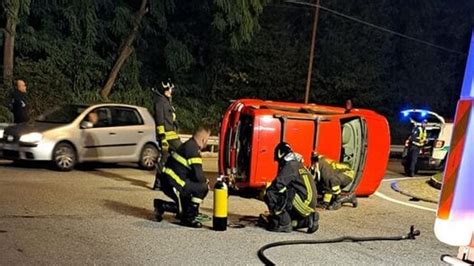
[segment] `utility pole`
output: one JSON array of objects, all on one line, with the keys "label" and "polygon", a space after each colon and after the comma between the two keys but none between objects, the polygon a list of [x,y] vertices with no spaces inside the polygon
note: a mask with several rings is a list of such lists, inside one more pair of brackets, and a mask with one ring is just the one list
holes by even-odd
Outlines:
[{"label": "utility pole", "polygon": [[310,52],[308,69],[306,86],[305,99],[305,104],[309,103],[308,102],[311,83],[312,71],[314,54],[317,29],[319,17],[320,4],[320,0],[317,0],[314,16],[313,26],[312,31],[312,36]]}]

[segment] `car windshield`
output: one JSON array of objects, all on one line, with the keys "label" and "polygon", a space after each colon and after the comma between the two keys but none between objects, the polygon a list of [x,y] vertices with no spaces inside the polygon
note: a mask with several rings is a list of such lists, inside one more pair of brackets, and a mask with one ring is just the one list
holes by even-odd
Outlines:
[{"label": "car windshield", "polygon": [[64,105],[62,106],[57,106],[41,115],[35,120],[38,122],[53,123],[62,124],[66,124],[70,123],[89,106],[85,105]]}]

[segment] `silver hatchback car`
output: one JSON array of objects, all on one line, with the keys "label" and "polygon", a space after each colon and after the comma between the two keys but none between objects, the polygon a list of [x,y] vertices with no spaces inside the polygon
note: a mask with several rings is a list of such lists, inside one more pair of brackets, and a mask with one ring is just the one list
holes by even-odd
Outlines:
[{"label": "silver hatchback car", "polygon": [[74,168],[76,163],[89,161],[108,162],[136,162],[144,169],[154,169],[160,152],[156,144],[155,122],[146,108],[130,105],[106,103],[108,104],[84,105],[64,105],[53,109],[40,116],[35,121],[13,125],[4,129],[3,136],[0,140],[0,155],[7,159],[20,160],[52,161],[59,170],[68,171]]}]

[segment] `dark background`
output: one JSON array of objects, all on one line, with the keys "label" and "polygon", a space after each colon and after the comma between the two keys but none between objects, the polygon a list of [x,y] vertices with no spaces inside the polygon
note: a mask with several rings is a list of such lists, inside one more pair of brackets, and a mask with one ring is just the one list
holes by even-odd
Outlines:
[{"label": "dark background", "polygon": [[[170,76],[177,86],[174,96],[181,132],[189,132],[197,123],[211,123],[216,130],[221,115],[232,99],[253,98],[304,102],[304,97],[314,9],[307,6],[264,0],[244,1],[248,6],[237,5],[235,1],[166,0],[150,2],[150,12],[146,14],[141,24],[133,52],[122,69],[108,100],[152,107],[151,88]],[[401,122],[399,112],[405,108],[427,108],[452,120],[461,87],[474,18],[474,1],[448,0],[403,1],[399,0],[321,0],[322,6],[349,16],[422,41],[426,43],[395,35],[322,10],[319,17],[310,101],[320,104],[344,106],[346,99],[351,99],[355,107],[368,108],[386,116],[391,126],[392,143],[400,144],[410,126]],[[130,32],[133,16],[141,1],[83,0],[32,0],[28,12],[19,15],[15,47],[15,76],[24,78],[29,84],[28,98],[32,114],[38,114],[54,105],[66,102],[92,103],[102,101],[99,93],[115,60],[122,40]],[[1,84],[0,122],[12,122],[8,106],[8,94],[11,89],[10,84]],[[1,12],[0,26],[5,27],[6,13]],[[259,6],[263,12],[259,16]]]}]

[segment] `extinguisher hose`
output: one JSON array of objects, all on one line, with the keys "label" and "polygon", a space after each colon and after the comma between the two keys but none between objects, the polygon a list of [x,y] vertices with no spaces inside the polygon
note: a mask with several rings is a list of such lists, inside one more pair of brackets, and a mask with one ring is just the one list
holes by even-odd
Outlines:
[{"label": "extinguisher hose", "polygon": [[391,236],[361,237],[357,237],[345,236],[337,238],[324,240],[298,240],[282,241],[270,243],[261,247],[258,251],[258,258],[266,265],[276,265],[272,261],[265,256],[264,251],[271,248],[279,246],[291,245],[312,244],[324,244],[342,242],[354,242],[377,241],[389,241],[410,240],[414,240],[416,236],[420,235],[420,230],[415,230],[413,225],[410,226],[410,231],[407,235],[401,236]]}]

